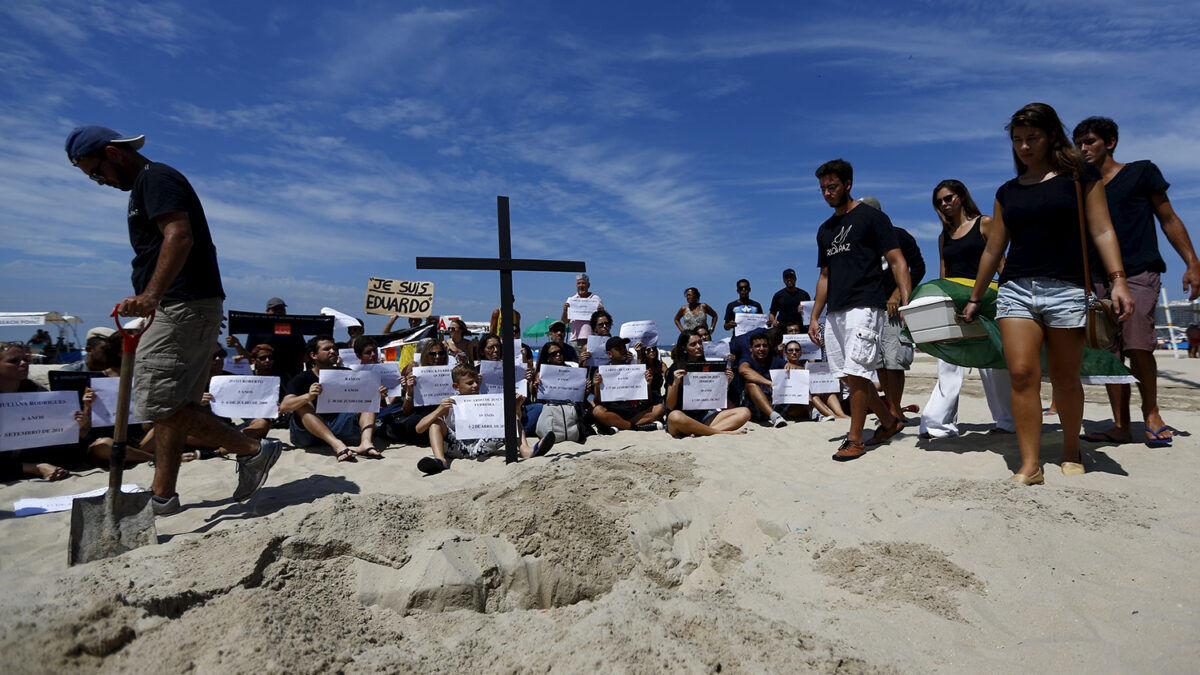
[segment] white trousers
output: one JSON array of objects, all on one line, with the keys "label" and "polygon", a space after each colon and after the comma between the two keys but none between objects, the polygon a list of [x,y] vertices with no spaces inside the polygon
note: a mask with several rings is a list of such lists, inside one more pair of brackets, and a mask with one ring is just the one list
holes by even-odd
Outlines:
[{"label": "white trousers", "polygon": [[[967,369],[939,360],[937,382],[921,414],[920,433],[938,437],[955,436],[959,434],[957,426],[959,395]],[[987,402],[996,427],[1011,432],[1015,431],[1011,408],[1011,385],[1008,371],[1003,369],[979,369]]]}]

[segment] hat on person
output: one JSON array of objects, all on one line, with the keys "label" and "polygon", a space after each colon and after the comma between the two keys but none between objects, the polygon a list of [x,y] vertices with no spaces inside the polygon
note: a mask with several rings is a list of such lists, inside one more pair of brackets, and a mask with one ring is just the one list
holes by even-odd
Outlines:
[{"label": "hat on person", "polygon": [[102,326],[94,327],[88,330],[85,337],[85,342],[94,338],[106,338],[112,336],[116,331],[114,328]]},{"label": "hat on person", "polygon": [[76,164],[83,157],[93,152],[109,145],[124,145],[133,150],[140,149],[144,143],[145,136],[125,137],[110,128],[94,125],[86,125],[75,128],[67,138],[65,149],[71,163]]},{"label": "hat on person", "polygon": [[782,276],[785,277],[796,277],[796,273],[794,269],[788,268],[783,271]]},{"label": "hat on person", "polygon": [[559,330],[566,331],[566,325],[561,321],[553,321],[549,326],[547,331],[552,332]]},{"label": "hat on person", "polygon": [[882,211],[881,205],[878,199],[872,196],[865,196],[858,198],[858,202],[859,201],[868,205],[877,210]]},{"label": "hat on person", "polygon": [[605,350],[608,351],[620,347],[625,347],[630,342],[630,338],[617,337],[615,336],[608,339],[605,344]]},{"label": "hat on person", "polygon": [[266,305],[267,309],[271,309],[280,306],[287,307],[286,303],[282,299],[278,297],[272,297],[267,301]]}]

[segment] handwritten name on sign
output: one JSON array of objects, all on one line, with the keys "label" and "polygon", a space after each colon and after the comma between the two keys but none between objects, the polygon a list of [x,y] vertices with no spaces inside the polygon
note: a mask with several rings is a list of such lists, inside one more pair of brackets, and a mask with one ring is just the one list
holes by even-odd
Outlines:
[{"label": "handwritten name on sign", "polygon": [[431,315],[434,290],[434,284],[430,282],[393,280],[370,277],[366,290],[365,311],[371,314],[410,317],[427,317]]}]

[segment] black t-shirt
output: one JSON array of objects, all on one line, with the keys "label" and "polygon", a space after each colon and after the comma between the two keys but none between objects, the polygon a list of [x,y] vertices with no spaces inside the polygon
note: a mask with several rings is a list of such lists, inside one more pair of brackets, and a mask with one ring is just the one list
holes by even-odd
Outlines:
[{"label": "black t-shirt", "polygon": [[221,281],[216,252],[200,201],[185,177],[173,168],[164,164],[151,162],[139,172],[130,193],[128,205],[128,225],[130,242],[135,253],[132,263],[132,280],[135,293],[140,294],[144,292],[154,273],[164,238],[155,220],[162,215],[174,212],[187,212],[193,242],[183,267],[164,295],[165,299],[190,300],[225,296]]},{"label": "black t-shirt", "polygon": [[888,251],[900,247],[892,224],[887,215],[868,205],[860,203],[854,208],[842,216],[835,215],[821,225],[817,234],[819,267],[828,268],[828,289],[826,307],[831,312],[863,307],[886,308],[886,298],[881,281],[883,274],[880,258]]},{"label": "black t-shirt", "polygon": [[724,316],[724,322],[730,322],[735,321],[735,313],[764,314],[761,304],[754,300],[750,299],[743,303],[739,298],[727,304]]},{"label": "black t-shirt", "polygon": [[[1159,250],[1154,210],[1151,197],[1160,192],[1165,192],[1170,186],[1156,165],[1147,160],[1139,160],[1125,165],[1105,187],[1110,216],[1120,247],[1125,272],[1129,275],[1150,271],[1161,273],[1167,270]],[[1093,250],[1092,263],[1093,277],[1103,273],[1104,269],[1097,254]]]},{"label": "black t-shirt", "polygon": [[943,235],[942,240],[942,260],[944,262],[946,278],[965,278],[973,280],[977,277],[979,268],[979,261],[986,247],[986,239],[982,236],[981,227],[981,217],[977,217],[969,231],[957,240]]},{"label": "black t-shirt", "polygon": [[[919,247],[913,237],[903,228],[893,227],[896,234],[900,249],[906,260],[909,269],[910,281],[910,291],[918,285],[926,272],[926,266]],[[882,264],[885,268],[882,274],[883,289],[885,297],[889,297],[896,290],[897,286],[894,276],[885,259]]]},{"label": "black t-shirt", "polygon": [[805,290],[798,288],[789,289],[785,287],[775,293],[772,299],[769,312],[774,315],[777,324],[785,325],[789,323],[803,323],[803,317],[799,308],[800,302],[811,301],[811,296]]},{"label": "black t-shirt", "polygon": [[[312,384],[319,382],[319,375],[309,368],[291,378],[287,385],[286,389],[288,395],[299,396],[307,395]],[[324,413],[318,415],[327,422],[337,418],[340,413]],[[333,367],[328,370],[348,370],[347,368],[341,367]]]},{"label": "black t-shirt", "polygon": [[[1082,249],[1080,240],[1078,206],[1074,177],[1068,172],[1033,185],[1022,185],[1016,177],[1002,185],[997,191],[996,198],[1003,210],[1003,221],[1011,239],[1003,271],[1000,276],[1001,283],[1014,279],[1032,277],[1049,277],[1077,285],[1083,285]],[[1085,166],[1082,179],[1085,184],[1100,180],[1101,176],[1097,169],[1089,164]]]}]

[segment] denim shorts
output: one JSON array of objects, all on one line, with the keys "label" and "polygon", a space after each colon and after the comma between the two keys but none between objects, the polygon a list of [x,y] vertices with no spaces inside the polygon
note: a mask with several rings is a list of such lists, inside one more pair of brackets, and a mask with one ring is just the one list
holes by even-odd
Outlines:
[{"label": "denim shorts", "polygon": [[1019,318],[1030,319],[1050,328],[1082,328],[1085,324],[1087,303],[1084,289],[1080,285],[1046,277],[1026,277],[1007,281],[1000,286],[997,301],[996,319]]}]

